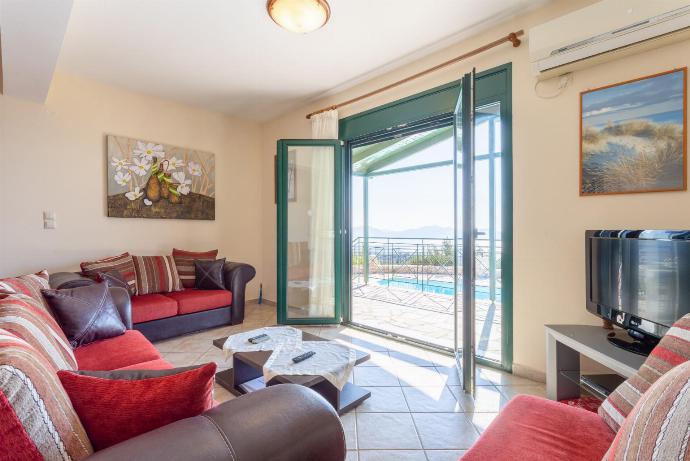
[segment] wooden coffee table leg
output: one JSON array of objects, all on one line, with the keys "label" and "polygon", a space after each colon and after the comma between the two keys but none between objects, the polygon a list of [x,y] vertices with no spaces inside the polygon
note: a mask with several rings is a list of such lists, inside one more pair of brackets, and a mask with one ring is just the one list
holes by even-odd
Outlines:
[{"label": "wooden coffee table leg", "polygon": [[314,390],[324,397],[336,410],[340,416],[354,408],[371,396],[371,392],[367,390],[348,382],[340,392],[334,385],[325,380],[311,387]]},{"label": "wooden coffee table leg", "polygon": [[234,389],[242,394],[246,393],[240,388],[240,385],[259,377],[263,375],[262,370],[248,364],[234,356],[233,357],[233,385]]}]

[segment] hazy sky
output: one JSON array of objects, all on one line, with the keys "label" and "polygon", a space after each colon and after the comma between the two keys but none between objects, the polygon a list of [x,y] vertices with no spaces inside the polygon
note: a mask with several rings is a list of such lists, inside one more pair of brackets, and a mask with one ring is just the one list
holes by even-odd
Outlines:
[{"label": "hazy sky", "polygon": [[[374,177],[369,180],[369,225],[374,228],[399,231],[429,226],[453,228],[453,168],[449,166]],[[476,211],[477,229],[488,229],[488,161],[479,161],[476,168],[476,194],[477,202]],[[449,138],[415,155],[418,164],[453,159],[453,139]],[[362,177],[353,177],[353,228],[363,227],[362,202]],[[488,154],[488,125],[484,123],[477,126],[476,147],[476,155]],[[497,212],[500,217],[500,200],[497,200]],[[412,157],[403,162],[408,166]],[[495,133],[501,133],[498,128]]]}]

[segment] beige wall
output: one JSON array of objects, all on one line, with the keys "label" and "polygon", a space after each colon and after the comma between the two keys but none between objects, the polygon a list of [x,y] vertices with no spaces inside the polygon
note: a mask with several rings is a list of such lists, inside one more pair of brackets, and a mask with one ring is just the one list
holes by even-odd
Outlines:
[{"label": "beige wall", "polygon": [[[0,277],[47,268],[52,271],[78,268],[79,261],[129,251],[135,254],[170,254],[172,247],[194,250],[220,249],[220,255],[236,261],[244,261],[255,265],[259,273],[248,294],[249,299],[257,297],[262,263],[261,218],[261,178],[263,173],[260,152],[260,129],[258,124],[151,97],[141,95],[58,73],[53,81],[45,106],[0,95]],[[110,218],[106,217],[106,165],[105,134],[137,137],[216,153],[216,221],[158,220]],[[54,210],[57,215],[57,230],[42,230],[42,210]]]},{"label": "beige wall", "polygon": [[[515,50],[506,45],[417,81],[341,110],[341,118],[455,80],[474,66],[480,71],[508,62],[513,62],[514,255],[514,360],[517,373],[543,372],[545,365],[545,342],[543,325],[550,323],[598,323],[597,319],[586,312],[584,304],[584,230],[594,228],[690,228],[690,192],[655,193],[604,197],[582,197],[578,196],[579,116],[579,91],[690,64],[690,42],[683,42],[576,72],[572,84],[556,99],[544,99],[536,96],[528,56],[528,43]],[[555,3],[392,72],[371,80],[347,91],[311,104],[263,126],[263,170],[271,172],[276,139],[310,137],[310,128],[305,113],[363,93],[455,56],[517,29],[530,27],[592,2],[568,0]],[[264,180],[263,230],[265,281],[265,297],[275,299],[275,245],[275,208],[272,203],[273,182]],[[546,82],[539,90],[547,94],[553,91],[555,82]]]}]

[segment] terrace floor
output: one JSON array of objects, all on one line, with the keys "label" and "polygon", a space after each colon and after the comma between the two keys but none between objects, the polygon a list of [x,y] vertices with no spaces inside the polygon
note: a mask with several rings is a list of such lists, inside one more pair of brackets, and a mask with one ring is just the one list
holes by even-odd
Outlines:
[{"label": "terrace floor", "polygon": [[[465,394],[461,388],[454,359],[449,356],[432,352],[343,326],[299,327],[309,332],[370,353],[372,359],[355,367],[351,381],[372,391],[372,396],[357,408],[341,417],[346,437],[347,461],[456,461],[465,450],[470,447],[506,403],[517,394],[546,395],[542,384],[489,368],[477,367],[477,386],[474,395]],[[226,369],[230,365],[225,359],[222,351],[212,346],[212,340],[218,337],[276,324],[275,307],[247,303],[245,322],[239,325],[218,328],[155,343],[162,356],[176,366],[187,366],[215,361],[220,369]],[[234,398],[228,391],[216,385],[214,396],[219,402]]]},{"label": "terrace floor", "polygon": [[[352,308],[354,322],[360,324],[447,348],[454,348],[454,306],[453,297],[448,295],[427,293],[417,290],[411,290],[382,286],[370,283],[353,289]],[[487,300],[477,300],[476,321],[477,355],[500,362],[501,354],[501,304],[493,304]]]}]

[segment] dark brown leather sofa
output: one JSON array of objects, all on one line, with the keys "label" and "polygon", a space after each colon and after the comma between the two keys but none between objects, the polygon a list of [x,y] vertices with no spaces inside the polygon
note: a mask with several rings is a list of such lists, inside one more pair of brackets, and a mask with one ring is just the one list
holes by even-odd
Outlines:
[{"label": "dark brown leather sofa", "polygon": [[[221,303],[217,305],[213,304],[202,310],[190,309],[194,312],[188,312],[178,308],[177,301],[163,294],[132,296],[132,313],[133,328],[139,331],[150,341],[157,341],[193,332],[225,325],[235,325],[243,322],[245,311],[245,295],[246,285],[254,278],[256,271],[251,265],[237,262],[227,262],[224,267],[224,280],[225,286],[230,294],[231,304]],[[67,272],[61,272],[50,275],[50,286],[55,289],[70,288],[91,284],[96,282],[77,273]],[[166,303],[171,307],[165,312],[156,312],[152,315],[142,314],[141,310],[150,308],[143,301],[152,301],[144,299],[154,297],[160,302]],[[195,293],[202,298],[205,294],[204,290],[199,290]],[[214,296],[210,291],[207,296]]]},{"label": "dark brown leather sofa", "polygon": [[95,453],[86,459],[90,461],[150,461],[154,460],[169,461],[226,461],[344,461],[346,454],[344,433],[339,419],[333,408],[317,393],[302,386],[283,384],[270,387],[232,400],[218,406],[200,416],[181,420]]}]

